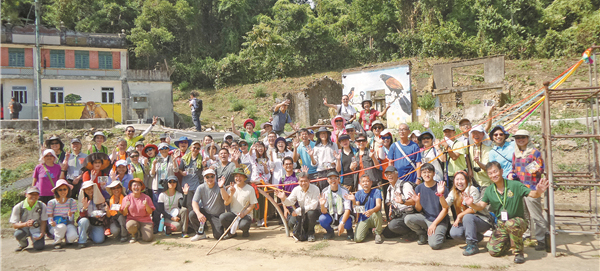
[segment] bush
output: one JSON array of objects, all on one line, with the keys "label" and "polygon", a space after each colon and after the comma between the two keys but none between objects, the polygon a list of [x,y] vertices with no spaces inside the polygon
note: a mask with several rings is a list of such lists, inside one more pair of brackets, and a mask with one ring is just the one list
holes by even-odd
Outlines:
[{"label": "bush", "polygon": [[25,199],[24,191],[22,190],[9,190],[11,191],[6,191],[2,193],[1,209],[1,213],[4,214],[11,211],[14,206],[21,201]]},{"label": "bush", "polygon": [[263,98],[268,96],[269,95],[265,92],[266,88],[263,86],[258,86],[254,88],[254,97],[257,98]]},{"label": "bush", "polygon": [[187,91],[189,89],[190,85],[188,81],[184,81],[180,83],[179,82],[178,89],[181,91]]},{"label": "bush", "polygon": [[272,95],[273,100],[275,100],[277,97],[277,92],[273,92]]},{"label": "bush", "polygon": [[436,100],[430,92],[426,92],[426,93],[419,97],[417,101],[418,106],[423,109],[426,110],[430,110],[434,108],[435,106],[435,100]]},{"label": "bush", "polygon": [[251,105],[246,108],[247,116],[249,118],[253,119],[257,119],[257,107],[255,105]]},{"label": "bush", "polygon": [[245,107],[245,105],[243,101],[241,100],[236,100],[234,101],[230,101],[231,106],[231,110],[229,111],[233,111],[235,112],[243,110]]}]

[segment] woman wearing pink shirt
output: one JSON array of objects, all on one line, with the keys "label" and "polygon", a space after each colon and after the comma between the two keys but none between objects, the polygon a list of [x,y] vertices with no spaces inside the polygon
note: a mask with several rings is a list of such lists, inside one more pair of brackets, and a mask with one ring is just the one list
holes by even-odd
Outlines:
[{"label": "woman wearing pink shirt", "polygon": [[122,214],[126,216],[127,218],[126,226],[127,230],[132,236],[130,243],[136,242],[138,230],[141,232],[141,237],[143,241],[149,242],[153,240],[153,224],[151,216],[152,213],[155,209],[151,198],[147,195],[141,192],[146,188],[143,182],[139,178],[134,178],[129,183],[129,190],[132,192],[124,198],[121,207]]}]

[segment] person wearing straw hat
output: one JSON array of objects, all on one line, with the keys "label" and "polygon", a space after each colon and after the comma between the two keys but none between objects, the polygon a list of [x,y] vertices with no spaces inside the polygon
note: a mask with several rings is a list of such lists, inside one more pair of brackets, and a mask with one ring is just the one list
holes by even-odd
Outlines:
[{"label": "person wearing straw hat", "polygon": [[47,212],[47,208],[45,204],[39,200],[40,191],[36,186],[31,186],[26,189],[25,193],[26,199],[18,203],[13,207],[9,221],[15,230],[13,235],[19,243],[15,251],[18,252],[22,251],[27,248],[29,243],[27,237],[31,237],[33,244],[33,248],[36,250],[43,250],[45,245],[45,235],[48,217]]},{"label": "person wearing straw hat", "polygon": [[78,198],[78,202],[79,218],[77,222],[78,224],[79,240],[78,239],[79,248],[84,248],[89,236],[95,244],[103,243],[105,239],[105,227],[107,221],[106,216],[106,203],[105,198],[98,187],[98,185],[92,181],[85,181],[82,185]]},{"label": "person wearing straw hat", "polygon": [[421,153],[418,145],[410,140],[408,136],[410,133],[409,125],[403,123],[398,126],[399,140],[390,147],[388,154],[389,164],[394,166],[398,172],[399,177],[414,183],[420,184],[422,181],[419,170],[418,169],[422,163]]},{"label": "person wearing straw hat", "polygon": [[[310,156],[312,165],[317,167],[317,178],[325,178],[330,171],[335,171],[336,163],[335,153],[339,152],[338,146],[331,141],[331,132],[325,127],[320,127],[315,136],[318,138],[314,148],[307,148],[307,152]],[[317,186],[322,190],[328,185],[327,181],[323,180],[318,182]]]},{"label": "person wearing straw hat", "polygon": [[[242,237],[249,237],[249,231],[253,216],[252,211],[257,203],[258,203],[255,192],[252,186],[246,184],[246,180],[248,176],[243,168],[236,168],[233,172],[235,183],[231,183],[227,191],[227,196],[223,195],[224,203],[226,206],[230,206],[231,211],[221,214],[219,218],[224,228],[228,228],[234,221],[236,216],[239,215],[239,228],[243,232]],[[232,227],[230,232],[226,233],[225,239],[233,238],[237,236],[235,227]],[[222,181],[219,179],[219,186],[221,186]]]},{"label": "person wearing straw hat", "polygon": [[484,193],[486,188],[491,185],[491,181],[488,176],[485,167],[489,160],[489,154],[492,148],[482,142],[489,139],[482,126],[478,125],[469,130],[469,135],[473,140],[474,145],[469,148],[469,155],[471,168],[470,175],[475,179],[477,183],[481,188],[481,192]]},{"label": "person wearing straw hat", "polygon": [[189,184],[185,183],[183,190],[187,194],[184,196],[182,193],[178,192],[178,180],[176,176],[172,175],[167,177],[167,189],[159,195],[156,207],[165,219],[164,224],[164,229],[165,235],[169,236],[173,232],[177,231],[186,232],[188,227],[188,209],[184,206],[185,202],[184,197],[194,197],[188,193],[190,188]]},{"label": "person wearing straw hat", "polygon": [[[293,228],[295,224],[300,223],[301,220],[305,223],[302,226],[308,235],[307,242],[314,242],[315,240],[314,234],[315,232],[314,228],[319,217],[319,205],[320,191],[318,187],[310,183],[307,172],[301,172],[297,174],[298,180],[298,185],[291,192],[289,196],[281,189],[276,195],[281,199],[284,205],[293,207],[297,205],[298,207],[293,210],[292,214],[287,216],[288,224],[289,227]],[[306,219],[299,220],[297,219],[302,216],[306,216]]]},{"label": "person wearing straw hat", "polygon": [[75,242],[78,237],[77,229],[74,225],[74,215],[77,210],[77,202],[69,196],[72,191],[73,186],[69,184],[65,179],[59,179],[52,191],[56,197],[49,201],[47,207],[48,223],[50,226],[50,231],[54,236],[54,241],[53,245],[56,250],[61,248],[62,239],[65,239],[68,244]]},{"label": "person wearing straw hat", "polygon": [[93,153],[88,156],[84,161],[85,167],[85,171],[82,177],[83,182],[91,181],[97,184],[102,194],[105,198],[109,198],[108,192],[105,191],[106,185],[112,181],[109,176],[110,168],[111,164],[109,156],[103,153]]},{"label": "person wearing straw hat", "polygon": [[510,135],[504,128],[502,125],[497,125],[489,132],[489,137],[493,140],[494,144],[491,151],[489,155],[489,162],[496,161],[501,164],[503,171],[503,178],[508,178],[508,174],[512,171],[512,157],[514,153],[515,143],[506,141]]},{"label": "person wearing straw hat", "polygon": [[87,153],[88,155],[92,153],[100,152],[101,153],[110,154],[108,148],[102,144],[106,141],[106,137],[104,133],[100,131],[98,131],[93,134],[93,140],[92,138],[93,144],[89,145]]},{"label": "person wearing straw hat", "polygon": [[81,186],[82,180],[82,170],[84,166],[84,162],[88,155],[82,152],[81,153],[82,146],[81,142],[78,138],[71,139],[71,153],[68,153],[65,160],[67,164],[66,180],[73,185],[72,193],[69,195],[73,198],[76,198],[76,196],[79,192]]},{"label": "person wearing straw hat", "polygon": [[126,127],[125,131],[125,135],[126,135],[125,139],[127,142],[127,151],[133,150],[134,147],[136,142],[140,141],[145,135],[149,133],[156,124],[158,120],[158,117],[154,116],[152,122],[151,126],[150,126],[138,136],[135,136],[135,128],[131,125]]},{"label": "person wearing straw hat", "polygon": [[226,211],[224,199],[229,197],[225,187],[225,178],[221,178],[217,184],[215,172],[211,167],[203,172],[204,183],[197,188],[194,194],[192,204],[193,210],[190,214],[189,218],[192,228],[196,231],[196,235],[190,239],[193,241],[198,241],[206,238],[205,231],[205,223],[209,222],[213,233],[213,237],[218,240],[224,233],[224,229],[219,218]]},{"label": "person wearing straw hat", "polygon": [[[532,190],[536,188],[543,175],[545,166],[541,152],[533,146],[533,143],[530,139],[530,133],[526,130],[519,130],[514,134],[516,145],[515,151],[512,160],[512,174],[508,174],[508,179],[519,181]],[[541,198],[535,198],[525,197],[526,213],[530,219],[530,231],[533,227],[535,231],[535,237],[537,241],[536,250],[541,251],[546,249],[547,222],[543,215],[544,211]]]},{"label": "person wearing straw hat", "polygon": [[148,166],[151,166],[153,162],[157,157],[159,152],[158,151],[158,147],[154,144],[147,144],[141,153],[147,160],[148,162]]},{"label": "person wearing straw hat", "polygon": [[528,227],[526,220],[524,218],[524,207],[525,203],[524,198],[540,198],[549,186],[549,181],[545,178],[541,178],[533,190],[528,187],[519,181],[507,180],[502,177],[502,170],[501,165],[497,162],[490,162],[486,165],[486,169],[493,183],[485,192],[480,202],[474,204],[474,200],[470,195],[466,195],[464,200],[465,204],[476,211],[481,211],[489,205],[489,210],[495,215],[496,219],[495,224],[497,225],[487,245],[488,252],[491,256],[496,257],[504,256],[511,248],[511,243],[514,243],[515,248],[514,253],[515,255],[514,262],[520,264],[525,262],[524,251],[524,244],[522,236]]},{"label": "person wearing straw hat", "polygon": [[120,242],[126,242],[128,233],[126,227],[126,217],[122,213],[120,209],[121,205],[126,194],[125,188],[119,180],[113,180],[107,187],[108,192],[110,196],[109,202],[106,209],[107,216],[110,220],[110,230],[114,237],[120,236]]},{"label": "person wearing straw hat", "polygon": [[45,148],[54,150],[55,153],[58,158],[55,162],[55,163],[59,164],[63,162],[65,158],[64,144],[61,140],[57,135],[53,135],[45,141]]},{"label": "person wearing straw hat", "polygon": [[451,187],[453,184],[454,175],[459,171],[467,171],[467,164],[466,159],[467,151],[463,142],[455,139],[456,133],[454,125],[445,125],[443,128],[444,139],[440,142],[439,146],[444,153],[445,159],[445,177],[447,174],[447,180],[443,180]]},{"label": "person wearing straw hat", "polygon": [[260,135],[261,137],[261,132],[259,131],[254,131],[256,123],[253,119],[246,119],[243,124],[245,131],[239,131],[236,129],[234,121],[235,121],[235,117],[234,114],[231,118],[232,128],[232,132],[242,139],[246,141],[250,148],[257,140],[258,142]]},{"label": "person wearing straw hat", "polygon": [[129,190],[133,192],[124,197],[121,207],[122,214],[127,217],[126,226],[127,230],[131,236],[130,243],[135,243],[138,239],[138,232],[139,232],[143,241],[148,242],[152,241],[154,239],[153,226],[151,215],[156,209],[151,198],[147,195],[142,193],[146,188],[142,180],[134,178],[129,184]]},{"label": "person wearing straw hat", "polygon": [[384,124],[379,120],[375,120],[371,125],[371,133],[365,133],[368,137],[368,144],[370,148],[376,150],[380,149],[383,142],[381,138],[381,133],[385,128]]},{"label": "person wearing straw hat", "polygon": [[390,104],[387,105],[385,109],[381,112],[377,110],[372,108],[373,104],[371,100],[367,99],[362,101],[361,105],[362,105],[363,109],[364,110],[360,111],[360,115],[358,121],[363,127],[364,131],[366,132],[371,130],[371,124],[375,121],[378,116],[384,116],[389,108],[390,108]]},{"label": "person wearing straw hat", "polygon": [[340,179],[339,174],[335,171],[330,171],[327,176],[327,180],[329,184],[325,189],[321,190],[321,195],[319,199],[321,213],[319,217],[319,224],[327,231],[323,238],[325,240],[333,239],[335,235],[332,225],[338,225],[338,236],[341,236],[345,229],[347,232],[347,241],[354,241],[354,232],[352,227],[352,223],[354,219],[352,212],[352,202],[346,198],[349,193],[347,189],[340,185],[339,181]]},{"label": "person wearing straw hat", "polygon": [[47,149],[43,151],[43,152],[39,160],[40,164],[35,167],[33,174],[33,179],[32,186],[36,186],[41,191],[39,195],[39,200],[45,203],[45,204],[49,201],[54,197],[52,190],[55,185],[55,182],[60,179],[64,179],[64,174],[60,165],[55,163],[58,159],[53,149]]}]

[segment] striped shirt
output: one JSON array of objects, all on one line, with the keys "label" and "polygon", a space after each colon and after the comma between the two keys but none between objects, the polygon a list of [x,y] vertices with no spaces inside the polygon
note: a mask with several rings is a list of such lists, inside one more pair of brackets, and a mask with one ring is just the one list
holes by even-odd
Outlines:
[{"label": "striped shirt", "polygon": [[[73,216],[77,210],[77,204],[75,200],[71,198],[70,198],[64,203],[58,203],[57,199],[53,199],[48,202],[47,210],[47,214],[49,218],[52,218],[57,216],[64,217],[68,217],[68,213],[70,209],[71,212]],[[73,217],[68,218],[72,221]]]}]

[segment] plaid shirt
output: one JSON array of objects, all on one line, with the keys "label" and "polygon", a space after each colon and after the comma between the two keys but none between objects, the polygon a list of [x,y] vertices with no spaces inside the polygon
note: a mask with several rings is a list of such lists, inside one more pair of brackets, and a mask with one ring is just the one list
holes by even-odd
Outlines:
[{"label": "plaid shirt", "polygon": [[[537,184],[541,178],[544,171],[544,165],[541,153],[538,149],[533,148],[533,150],[524,157],[518,158],[513,154],[512,163],[512,172],[517,174],[518,177],[521,182],[530,189],[535,190]],[[540,165],[540,169],[534,173],[527,172],[526,168],[532,161],[536,161]]]}]

